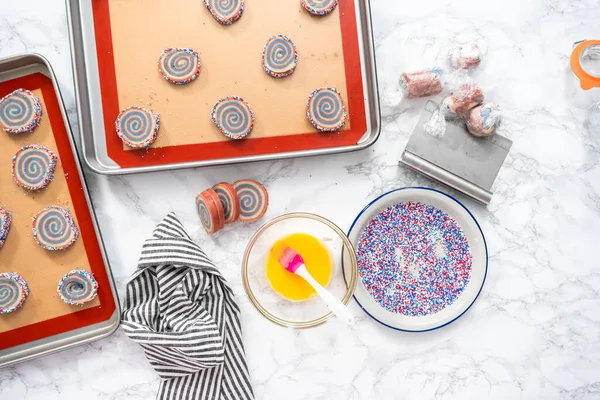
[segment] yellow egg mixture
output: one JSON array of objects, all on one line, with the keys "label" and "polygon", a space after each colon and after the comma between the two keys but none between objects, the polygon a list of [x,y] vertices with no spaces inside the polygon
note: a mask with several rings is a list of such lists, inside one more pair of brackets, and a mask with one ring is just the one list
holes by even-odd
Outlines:
[{"label": "yellow egg mixture", "polygon": [[283,297],[289,300],[296,301],[301,301],[306,300],[317,293],[302,277],[288,271],[280,264],[278,259],[281,255],[284,248],[288,246],[295,250],[303,258],[306,268],[315,280],[325,287],[329,284],[332,272],[332,263],[330,255],[328,251],[322,243],[316,238],[310,235],[302,233],[296,233],[278,240],[271,248],[267,261],[266,272],[267,279],[274,290]]}]

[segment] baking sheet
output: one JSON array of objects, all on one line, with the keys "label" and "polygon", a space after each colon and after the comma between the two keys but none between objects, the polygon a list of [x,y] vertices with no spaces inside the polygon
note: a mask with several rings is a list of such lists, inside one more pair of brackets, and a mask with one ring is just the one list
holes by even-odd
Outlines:
[{"label": "baking sheet", "polygon": [[[13,313],[0,316],[0,367],[91,341],[109,335],[118,327],[120,313],[112,279],[86,186],[74,148],[64,109],[51,67],[43,57],[33,54],[27,54],[0,60],[0,98],[19,88],[25,88],[34,92],[42,104],[43,115],[40,126],[32,133],[16,135],[0,132],[0,205],[11,211],[13,218],[10,231],[3,247],[0,251],[0,272],[16,272],[22,275],[29,285],[30,293],[22,308]],[[28,144],[41,144],[52,150],[59,157],[54,179],[47,188],[35,193],[26,191],[16,185],[11,175],[11,160],[14,153],[21,147]],[[52,252],[39,247],[32,237],[31,225],[33,214],[50,205],[57,205],[69,209],[80,230],[80,235],[74,245],[65,250]],[[58,281],[66,273],[76,268],[92,271],[99,284],[98,298],[82,307],[65,305],[56,292]]]},{"label": "baking sheet", "polygon": [[[167,0],[84,0],[69,2],[69,18],[76,73],[76,83],[85,156],[90,167],[99,173],[122,173],[319,154],[360,149],[372,144],[379,135],[379,114],[368,0],[340,0],[337,10],[324,17],[314,17],[302,8],[299,1],[248,0],[242,18],[231,26],[224,26],[215,21],[201,1],[182,0],[175,8]],[[143,106],[161,114],[161,128],[158,140],[149,151],[128,150],[114,132],[114,121],[120,110],[131,105]],[[305,102],[315,88],[332,85],[340,90],[349,110],[350,121],[340,134],[319,134],[305,118]],[[210,111],[216,100],[227,95],[240,95],[250,103],[256,114],[256,125],[251,135],[243,141],[228,141],[210,122]],[[187,85],[173,85],[163,80],[157,70],[157,59],[165,47],[192,47],[200,53],[203,68],[198,79]],[[264,72],[260,63],[263,45],[269,37],[281,33],[288,34],[296,44],[300,57],[296,73],[284,79],[273,79]]]}]

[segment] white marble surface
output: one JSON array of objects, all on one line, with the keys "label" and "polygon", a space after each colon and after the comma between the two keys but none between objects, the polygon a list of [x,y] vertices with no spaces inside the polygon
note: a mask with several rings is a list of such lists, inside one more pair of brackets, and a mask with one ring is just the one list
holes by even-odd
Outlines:
[{"label": "white marble surface", "polygon": [[[599,38],[600,9],[597,0],[507,0],[494,2],[477,0],[434,0],[426,1],[372,0],[372,7],[384,125],[379,142],[367,151],[334,156],[121,177],[107,177],[87,174],[120,295],[135,266],[140,246],[155,225],[168,211],[175,211],[231,283],[241,305],[247,355],[257,399],[600,399],[600,262],[594,249],[600,242],[600,144],[582,129],[585,109],[600,98],[600,91],[582,93],[568,69],[568,58],[574,40]],[[489,278],[477,303],[462,319],[443,329],[425,334],[404,334],[381,327],[364,315],[352,330],[335,321],[310,331],[285,330],[265,321],[250,305],[242,288],[239,270],[244,245],[258,225],[228,227],[219,234],[208,238],[200,229],[193,202],[194,195],[213,183],[251,177],[267,184],[272,200],[267,218],[289,211],[310,211],[329,217],[345,230],[367,201],[387,190],[408,185],[433,185],[427,180],[397,165],[399,156],[417,120],[421,103],[396,104],[396,82],[399,71],[431,65],[448,44],[473,39],[487,47],[485,62],[474,77],[491,99],[503,105],[506,116],[503,131],[515,144],[494,186],[496,195],[487,209],[459,196],[479,220],[488,240],[490,256]],[[96,343],[0,370],[0,399],[154,399],[159,380],[138,347],[120,332]],[[28,51],[44,54],[55,67],[69,112],[74,116],[74,98],[64,0],[4,1],[0,8],[0,57]]]}]

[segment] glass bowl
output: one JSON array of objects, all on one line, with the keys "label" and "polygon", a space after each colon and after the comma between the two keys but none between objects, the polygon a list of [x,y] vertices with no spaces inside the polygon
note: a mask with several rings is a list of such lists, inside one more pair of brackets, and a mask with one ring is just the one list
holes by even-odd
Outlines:
[{"label": "glass bowl", "polygon": [[340,228],[330,221],[317,215],[306,213],[290,213],[272,219],[259,229],[250,240],[245,251],[242,263],[242,277],[245,290],[253,306],[266,318],[270,321],[281,326],[295,328],[309,328],[321,325],[333,317],[325,303],[316,295],[305,301],[296,302],[285,299],[275,292],[268,281],[266,275],[266,268],[267,258],[274,243],[282,238],[295,233],[305,233],[311,235],[320,240],[329,252],[333,267],[331,278],[327,289],[343,303],[347,305],[354,293],[357,281],[357,263],[354,249],[349,239]]}]

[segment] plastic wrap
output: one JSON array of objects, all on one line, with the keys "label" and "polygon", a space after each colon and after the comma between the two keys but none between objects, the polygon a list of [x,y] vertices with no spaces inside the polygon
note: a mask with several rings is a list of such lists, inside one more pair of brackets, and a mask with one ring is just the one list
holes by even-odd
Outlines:
[{"label": "plastic wrap", "polygon": [[453,119],[463,117],[470,110],[483,103],[484,99],[483,91],[478,85],[471,83],[462,84],[462,85],[442,102],[442,109],[446,118]]},{"label": "plastic wrap", "polygon": [[423,124],[423,127],[426,132],[435,137],[443,137],[446,132],[446,120],[443,113],[442,108],[438,106],[431,114],[430,118]]},{"label": "plastic wrap", "polygon": [[478,106],[469,111],[466,119],[467,129],[473,135],[479,137],[484,137],[493,134],[500,123],[501,119],[500,107],[497,104],[489,103],[484,105]]},{"label": "plastic wrap", "polygon": [[455,47],[450,50],[448,55],[451,66],[455,69],[471,69],[476,67],[480,64],[482,57],[482,53],[479,46],[473,43],[474,44],[467,44]]},{"label": "plastic wrap", "polygon": [[420,98],[440,94],[444,88],[440,77],[443,71],[439,68],[432,68],[427,70],[411,73],[402,73],[400,79],[400,86],[403,96],[409,99]]}]

